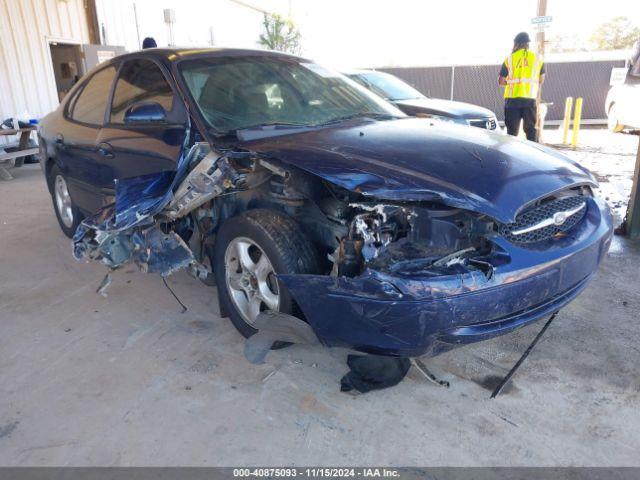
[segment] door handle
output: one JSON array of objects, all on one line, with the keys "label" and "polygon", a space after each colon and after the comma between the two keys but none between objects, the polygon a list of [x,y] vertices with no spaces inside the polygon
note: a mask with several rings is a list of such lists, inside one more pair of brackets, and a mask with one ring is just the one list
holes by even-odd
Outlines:
[{"label": "door handle", "polygon": [[58,133],[56,136],[55,141],[56,144],[63,144],[64,142],[64,136],[62,134]]},{"label": "door handle", "polygon": [[98,145],[98,153],[104,157],[107,158],[112,158],[114,157],[113,148],[107,143],[103,142]]}]

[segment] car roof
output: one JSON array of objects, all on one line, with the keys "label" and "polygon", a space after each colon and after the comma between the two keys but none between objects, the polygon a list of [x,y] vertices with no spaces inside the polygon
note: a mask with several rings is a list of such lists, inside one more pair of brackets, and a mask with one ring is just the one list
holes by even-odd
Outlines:
[{"label": "car roof", "polygon": [[234,56],[257,56],[279,58],[288,58],[308,61],[307,59],[286,53],[268,50],[254,49],[226,48],[218,48],[206,47],[200,48],[196,47],[184,48],[174,47],[176,48],[151,48],[128,53],[118,56],[112,59],[118,61],[125,60],[129,57],[138,57],[142,56],[164,61],[175,62],[183,59]]}]

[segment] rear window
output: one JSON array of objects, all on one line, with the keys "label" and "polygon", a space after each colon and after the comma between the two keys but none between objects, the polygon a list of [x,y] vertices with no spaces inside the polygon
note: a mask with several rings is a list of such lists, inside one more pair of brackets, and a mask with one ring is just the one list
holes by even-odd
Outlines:
[{"label": "rear window", "polygon": [[116,70],[115,66],[110,66],[98,72],[91,77],[74,101],[71,113],[71,118],[76,121],[94,125],[103,125],[104,119],[108,98],[112,83],[116,74]]}]

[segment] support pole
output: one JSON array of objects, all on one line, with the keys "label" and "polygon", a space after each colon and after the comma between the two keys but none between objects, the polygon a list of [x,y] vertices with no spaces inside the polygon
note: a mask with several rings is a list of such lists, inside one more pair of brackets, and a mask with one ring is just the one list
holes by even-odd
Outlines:
[{"label": "support pole", "polygon": [[636,239],[640,238],[640,134],[638,134],[638,140],[639,138],[632,188],[631,194],[627,210],[625,228],[627,236],[632,239]]},{"label": "support pole", "polygon": [[137,38],[138,48],[142,50],[142,44],[140,38],[139,24],[138,22],[137,9],[136,4],[137,3],[133,2],[133,9],[135,25]]},{"label": "support pole", "polygon": [[452,101],[454,100],[454,96],[455,76],[455,66],[452,66],[451,69],[451,81],[450,96],[450,100]]},{"label": "support pole", "polygon": [[[536,35],[537,47],[537,55],[544,60],[545,48],[545,35],[544,28],[540,27]],[[536,103],[536,138],[540,140],[542,126],[540,120],[540,115],[538,114],[542,96],[541,97],[542,86],[539,86],[537,90]],[[537,9],[537,17],[546,16],[547,8],[547,0],[538,0]]]},{"label": "support pole", "polygon": [[572,136],[572,148],[576,149],[577,145],[580,126],[582,108],[583,98],[579,96],[576,100],[574,115],[573,129]]},{"label": "support pole", "polygon": [[571,116],[573,104],[573,97],[567,97],[566,99],[564,115],[563,124],[563,137],[562,144],[568,144],[569,130],[571,120]]}]

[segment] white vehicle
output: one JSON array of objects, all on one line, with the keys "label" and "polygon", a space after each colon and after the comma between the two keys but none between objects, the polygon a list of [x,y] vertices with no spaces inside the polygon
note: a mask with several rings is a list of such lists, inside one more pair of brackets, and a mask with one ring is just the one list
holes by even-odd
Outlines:
[{"label": "white vehicle", "polygon": [[605,107],[608,118],[608,126],[611,131],[616,132],[620,132],[624,130],[640,130],[640,40],[634,46],[630,67],[626,77],[624,83],[612,87],[607,96]]}]

